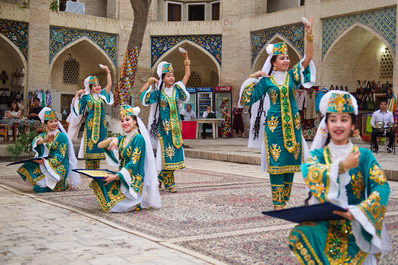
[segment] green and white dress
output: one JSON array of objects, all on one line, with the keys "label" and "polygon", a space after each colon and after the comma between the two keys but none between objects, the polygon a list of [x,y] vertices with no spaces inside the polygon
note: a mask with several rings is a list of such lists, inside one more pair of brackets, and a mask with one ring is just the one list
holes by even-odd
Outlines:
[{"label": "green and white dress", "polygon": [[75,118],[87,111],[87,116],[85,124],[84,132],[79,151],[78,158],[83,158],[87,160],[91,160],[104,159],[105,157],[103,149],[98,148],[98,143],[104,140],[107,136],[107,122],[105,114],[105,104],[112,105],[113,103],[113,93],[107,93],[104,87],[99,94],[89,93],[82,95],[79,99],[74,101],[72,105],[72,110]]},{"label": "green and white dress", "polygon": [[40,164],[30,161],[23,164],[16,172],[21,176],[23,180],[27,181],[34,186],[36,185],[42,188],[49,189],[53,191],[62,191],[68,188],[67,178],[70,171],[70,165],[68,157],[68,150],[69,146],[68,142],[68,138],[66,134],[58,130],[50,133],[55,135],[55,140],[51,143],[45,143],[37,145],[38,140],[47,137],[47,132],[42,133],[33,140],[32,144],[32,148],[35,154],[35,157],[39,159],[44,158],[44,164]]},{"label": "green and white dress", "polygon": [[[118,137],[118,152],[105,150],[107,161],[109,165],[120,168],[118,174],[119,180],[112,181],[108,184],[101,180],[92,180],[90,186],[93,190],[103,210],[107,212],[124,212],[131,211],[136,209],[153,207],[158,209],[161,205],[159,192],[157,188],[157,177],[154,158],[152,152],[152,159],[147,159],[148,156],[146,148],[146,141],[137,129],[127,135]],[[150,161],[145,160],[152,160],[152,165],[149,165]]]},{"label": "green and white dress", "polygon": [[[331,202],[349,210],[354,217],[353,221],[345,220],[313,222],[306,222],[294,227],[289,236],[289,246],[302,264],[377,264],[375,255],[391,250],[388,236],[384,221],[390,189],[383,172],[370,150],[354,146],[350,143],[342,146],[337,146],[332,143],[323,148],[311,151],[308,160],[302,166],[303,176],[306,184],[312,195],[311,204],[318,203]],[[359,166],[339,175],[339,163],[351,152],[360,150]]]},{"label": "green and white dress", "polygon": [[266,161],[262,161],[268,173],[273,174],[295,173],[300,171],[300,165],[303,160],[303,150],[302,131],[300,117],[295,98],[296,90],[300,85],[311,82],[314,78],[310,66],[304,69],[300,62],[287,72],[275,72],[269,77],[262,78],[258,83],[249,82],[241,91],[240,105],[251,105],[260,100],[262,96],[268,94],[270,101],[270,106],[267,112],[267,118],[265,128],[264,140],[265,148],[265,156],[261,157]]},{"label": "green and white dress", "polygon": [[145,106],[156,103],[159,103],[160,120],[158,130],[157,155],[156,157],[158,170],[173,170],[180,169],[185,167],[182,133],[181,123],[179,109],[179,103],[185,103],[189,101],[190,95],[182,81],[178,81],[170,88],[163,87],[162,90],[153,90],[152,87],[142,93],[141,98],[142,104]]}]

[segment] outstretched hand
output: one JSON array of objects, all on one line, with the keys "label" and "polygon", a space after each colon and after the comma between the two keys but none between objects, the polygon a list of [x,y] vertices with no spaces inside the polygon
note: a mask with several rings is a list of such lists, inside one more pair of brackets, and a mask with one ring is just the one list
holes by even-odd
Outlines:
[{"label": "outstretched hand", "polygon": [[266,73],[260,70],[261,71],[258,71],[251,75],[255,78],[264,77],[269,77]]},{"label": "outstretched hand", "polygon": [[44,140],[46,141],[44,142],[49,142],[50,143],[54,141],[55,137],[55,135],[54,134],[51,134],[47,135],[47,136]]},{"label": "outstretched hand", "polygon": [[107,182],[106,183],[105,185],[107,185],[111,182],[115,180],[117,180],[118,176],[119,175],[108,175],[104,177],[103,181]]}]

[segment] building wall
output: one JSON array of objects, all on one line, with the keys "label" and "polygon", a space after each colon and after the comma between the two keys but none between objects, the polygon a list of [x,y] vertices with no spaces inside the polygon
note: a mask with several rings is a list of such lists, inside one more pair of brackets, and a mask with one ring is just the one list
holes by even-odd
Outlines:
[{"label": "building wall", "polygon": [[300,3],[300,0],[267,0],[267,13],[270,13],[279,11],[292,8],[298,7]]}]

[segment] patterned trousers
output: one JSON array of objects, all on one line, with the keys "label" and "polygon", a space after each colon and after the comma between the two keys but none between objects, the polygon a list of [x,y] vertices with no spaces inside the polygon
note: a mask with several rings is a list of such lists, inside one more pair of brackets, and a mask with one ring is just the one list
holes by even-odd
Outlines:
[{"label": "patterned trousers", "polygon": [[85,160],[86,168],[87,169],[100,169],[100,159],[87,159]]},{"label": "patterned trousers", "polygon": [[272,198],[274,206],[282,207],[285,206],[288,201],[289,201],[291,192],[294,175],[294,173],[285,173],[283,174],[270,174],[271,187],[272,191]]},{"label": "patterned trousers", "polygon": [[174,177],[174,170],[163,170],[159,173],[158,178],[158,180],[162,183],[163,183],[166,189],[167,189],[171,188],[175,186]]}]

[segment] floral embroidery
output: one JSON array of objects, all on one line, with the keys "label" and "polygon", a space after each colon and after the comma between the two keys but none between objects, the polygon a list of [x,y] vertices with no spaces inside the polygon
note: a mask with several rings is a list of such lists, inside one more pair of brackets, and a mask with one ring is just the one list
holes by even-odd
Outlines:
[{"label": "floral embroidery", "polygon": [[384,173],[379,166],[380,165],[374,164],[372,168],[369,171],[370,176],[369,178],[375,182],[380,185],[384,185],[386,181],[386,178]]},{"label": "floral embroidery", "polygon": [[168,159],[172,159],[173,156],[174,158],[175,152],[175,148],[169,144],[167,148],[165,150],[166,156],[170,158]]},{"label": "floral embroidery", "polygon": [[167,100],[166,100],[162,98],[161,97],[160,103],[160,107],[164,110],[166,108],[167,104]]},{"label": "floral embroidery", "polygon": [[297,160],[299,157],[301,149],[301,144],[299,143],[297,143],[296,148],[293,153],[295,159]]},{"label": "floral embroidery", "polygon": [[379,192],[375,191],[373,192],[372,192],[368,198],[361,202],[358,206],[364,213],[367,217],[370,222],[375,226],[376,232],[379,237],[381,236],[382,227],[382,223],[385,215],[386,208],[385,206],[380,204],[380,197]]},{"label": "floral embroidery", "polygon": [[300,81],[299,68],[299,64],[297,64],[290,70],[292,70],[293,78],[296,83],[299,83]]},{"label": "floral embroidery", "polygon": [[67,150],[67,145],[66,144],[62,144],[59,149],[62,156],[65,157]]},{"label": "floral embroidery", "polygon": [[326,256],[328,260],[331,265],[337,265],[345,263],[348,257],[348,236],[351,232],[351,227],[347,225],[345,220],[333,220],[329,222],[328,235],[327,234],[326,245],[324,251]]},{"label": "floral embroidery", "polygon": [[365,185],[364,184],[364,180],[361,172],[359,170],[358,173],[352,175],[352,183],[351,181],[353,193],[359,200],[361,197],[361,195]]},{"label": "floral embroidery", "polygon": [[140,159],[142,151],[137,147],[133,150],[135,151],[133,152],[131,160],[132,160],[133,164],[136,164],[139,159]]},{"label": "floral embroidery", "polygon": [[252,94],[253,94],[255,84],[253,83],[252,83],[248,85],[243,91],[240,102],[241,105],[248,105],[250,103]]},{"label": "floral embroidery", "polygon": [[289,75],[286,75],[285,83],[281,86],[276,83],[274,76],[271,76],[271,80],[280,90],[281,117],[282,123],[282,129],[284,141],[284,146],[288,152],[292,153],[297,149],[297,144],[294,129],[293,118],[291,109],[291,105],[289,95],[289,84],[290,80]]},{"label": "floral embroidery", "polygon": [[87,123],[87,126],[91,131],[93,127],[93,121],[91,118]]},{"label": "floral embroidery", "polygon": [[271,185],[272,191],[272,200],[275,206],[276,205],[284,205],[284,188],[282,184],[281,186],[275,185]]},{"label": "floral embroidery", "polygon": [[276,144],[272,144],[272,146],[270,148],[270,152],[274,161],[277,161],[279,158],[281,151],[281,147]]},{"label": "floral embroidery", "polygon": [[277,93],[274,89],[270,89],[269,93],[271,100],[273,104],[276,104],[277,98],[277,96],[278,98]]},{"label": "floral embroidery", "polygon": [[267,120],[268,127],[271,132],[275,132],[274,131],[278,125],[278,117],[274,116],[272,116],[268,119]]},{"label": "floral embroidery", "polygon": [[295,127],[298,131],[301,127],[301,123],[300,114],[298,113],[297,112],[294,116],[294,121]]},{"label": "floral embroidery", "polygon": [[325,202],[324,196],[327,192],[328,190],[328,186],[326,186],[323,182],[323,176],[326,172],[327,175],[326,178],[329,179],[330,165],[320,164],[318,162],[318,157],[311,154],[310,155],[307,161],[308,165],[309,164],[307,176],[306,175],[305,180],[306,184],[313,194],[313,195],[319,199],[321,203]]},{"label": "floral embroidery", "polygon": [[132,175],[131,174],[132,178],[131,185],[130,185],[132,189],[138,193],[142,192],[143,182],[143,177],[140,175],[138,174],[134,176]]},{"label": "floral embroidery", "polygon": [[171,125],[170,121],[165,119],[162,123],[164,131],[165,131],[167,135],[168,135],[171,130]]}]

